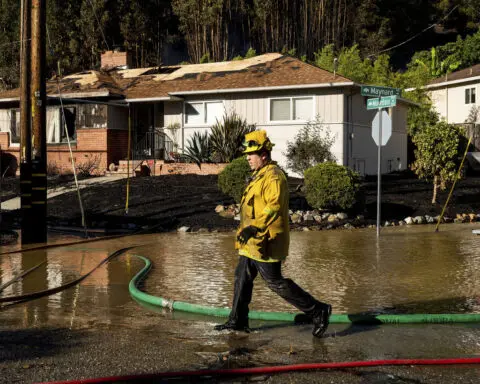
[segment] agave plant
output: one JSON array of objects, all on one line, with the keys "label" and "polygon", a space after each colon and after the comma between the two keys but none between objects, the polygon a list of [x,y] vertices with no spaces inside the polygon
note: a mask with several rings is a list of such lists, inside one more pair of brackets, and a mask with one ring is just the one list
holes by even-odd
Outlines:
[{"label": "agave plant", "polygon": [[238,114],[232,111],[229,115],[226,111],[222,120],[215,123],[211,128],[210,143],[216,160],[220,162],[230,162],[234,159],[242,155],[242,144],[245,134],[249,133],[255,130],[257,126],[247,124],[246,120],[241,118]]},{"label": "agave plant", "polygon": [[183,155],[188,159],[195,163],[201,168],[201,163],[207,163],[211,162],[212,154],[212,149],[210,143],[208,132],[199,133],[195,131],[191,138],[187,139],[187,146]]}]

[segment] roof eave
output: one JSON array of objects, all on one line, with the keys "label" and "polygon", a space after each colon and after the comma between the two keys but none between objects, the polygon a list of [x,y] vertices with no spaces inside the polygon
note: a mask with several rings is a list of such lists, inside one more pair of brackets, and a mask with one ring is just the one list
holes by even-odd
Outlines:
[{"label": "roof eave", "polygon": [[144,98],[125,98],[126,102],[131,103],[146,102],[167,101],[179,101],[183,100],[183,98],[176,96],[171,95],[173,96],[150,97]]},{"label": "roof eave", "polygon": [[[450,80],[438,83],[431,84],[421,87],[423,89],[429,89],[438,88],[451,85],[466,83],[473,81],[475,81],[480,80],[480,76],[473,76],[475,77],[471,77],[454,80]],[[404,91],[412,91],[416,89],[417,88],[409,88]]]},{"label": "roof eave", "polygon": [[275,86],[260,87],[238,88],[215,89],[207,90],[183,91],[177,91],[168,93],[171,96],[182,96],[195,95],[208,94],[231,93],[254,92],[268,91],[300,89],[325,88],[329,88],[342,87],[353,86],[357,85],[353,82],[338,82],[334,83],[330,82],[328,83],[306,84],[293,85]]}]

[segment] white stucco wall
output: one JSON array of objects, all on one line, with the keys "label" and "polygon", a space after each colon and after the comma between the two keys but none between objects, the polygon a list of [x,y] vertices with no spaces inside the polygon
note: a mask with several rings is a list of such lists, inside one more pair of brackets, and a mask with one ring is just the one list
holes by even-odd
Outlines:
[{"label": "white stucco wall", "polygon": [[[480,82],[473,81],[475,82],[467,82],[458,84],[446,85],[440,88],[434,89],[429,92],[433,105],[440,115],[442,117],[449,123],[454,124],[459,124],[465,122],[473,106],[480,106],[479,94],[480,90]],[[465,102],[465,93],[466,89],[475,88],[476,102],[467,104]]]},{"label": "white stucco wall", "polygon": [[[234,111],[244,118],[251,124],[255,123],[258,129],[265,129],[275,145],[271,156],[283,166],[287,165],[284,154],[288,141],[292,141],[305,123],[300,121],[278,122],[269,122],[269,110],[270,98],[310,96],[314,96],[314,115],[319,115],[325,125],[336,138],[332,151],[339,164],[347,165],[366,174],[377,174],[377,148],[371,136],[371,122],[376,111],[367,111],[364,99],[359,93],[351,97],[345,95],[343,89],[337,88],[327,88],[312,90],[284,92],[263,92],[220,94],[190,97],[185,98],[185,102],[206,101],[223,101],[225,110],[229,113]],[[383,150],[382,172],[406,168],[407,154],[406,121],[406,106],[401,104],[394,108],[393,117],[393,133],[390,140]],[[165,126],[173,122],[178,122],[182,124],[184,134],[180,146],[184,147],[194,132],[208,130],[210,126],[202,124],[193,125],[185,123],[183,119],[183,102],[165,102]],[[363,162],[364,168],[358,166]]]}]

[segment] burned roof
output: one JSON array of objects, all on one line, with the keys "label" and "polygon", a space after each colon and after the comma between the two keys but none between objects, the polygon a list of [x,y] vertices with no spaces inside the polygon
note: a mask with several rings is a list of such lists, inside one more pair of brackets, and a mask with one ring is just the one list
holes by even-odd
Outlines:
[{"label": "burned roof", "polygon": [[[60,79],[53,78],[47,82],[47,95],[51,95],[70,97],[119,97],[131,100],[149,98],[167,98],[174,93],[180,95],[184,92],[210,92],[218,90],[239,90],[258,89],[273,87],[301,87],[307,85],[328,85],[354,84],[351,80],[303,62],[298,59],[276,53],[270,53],[243,60],[202,64],[196,64],[102,71],[87,71],[66,76]],[[0,93],[0,100],[19,96],[18,89]]]}]

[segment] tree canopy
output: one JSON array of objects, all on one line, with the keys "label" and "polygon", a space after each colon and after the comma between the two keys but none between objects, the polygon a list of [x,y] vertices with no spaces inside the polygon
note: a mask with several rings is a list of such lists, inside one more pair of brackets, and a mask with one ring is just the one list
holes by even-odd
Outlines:
[{"label": "tree canopy", "polygon": [[[81,0],[48,0],[47,5],[48,56],[46,61],[51,71],[56,71],[58,61],[65,74],[99,67],[101,52],[117,48],[132,52],[134,66],[141,67],[177,63],[184,60],[191,62],[228,60],[245,56],[249,50],[258,54],[269,52],[285,52],[332,70],[334,54],[338,59],[338,72],[357,81],[401,85],[403,79],[396,73],[399,69],[410,73],[410,80],[426,76],[424,68],[431,69],[427,77],[438,76],[452,70],[464,68],[480,62],[480,32],[480,0],[352,0]],[[14,87],[18,84],[20,2],[2,0],[0,4],[0,44],[2,51],[0,58],[0,76],[4,82],[0,86]]]}]

